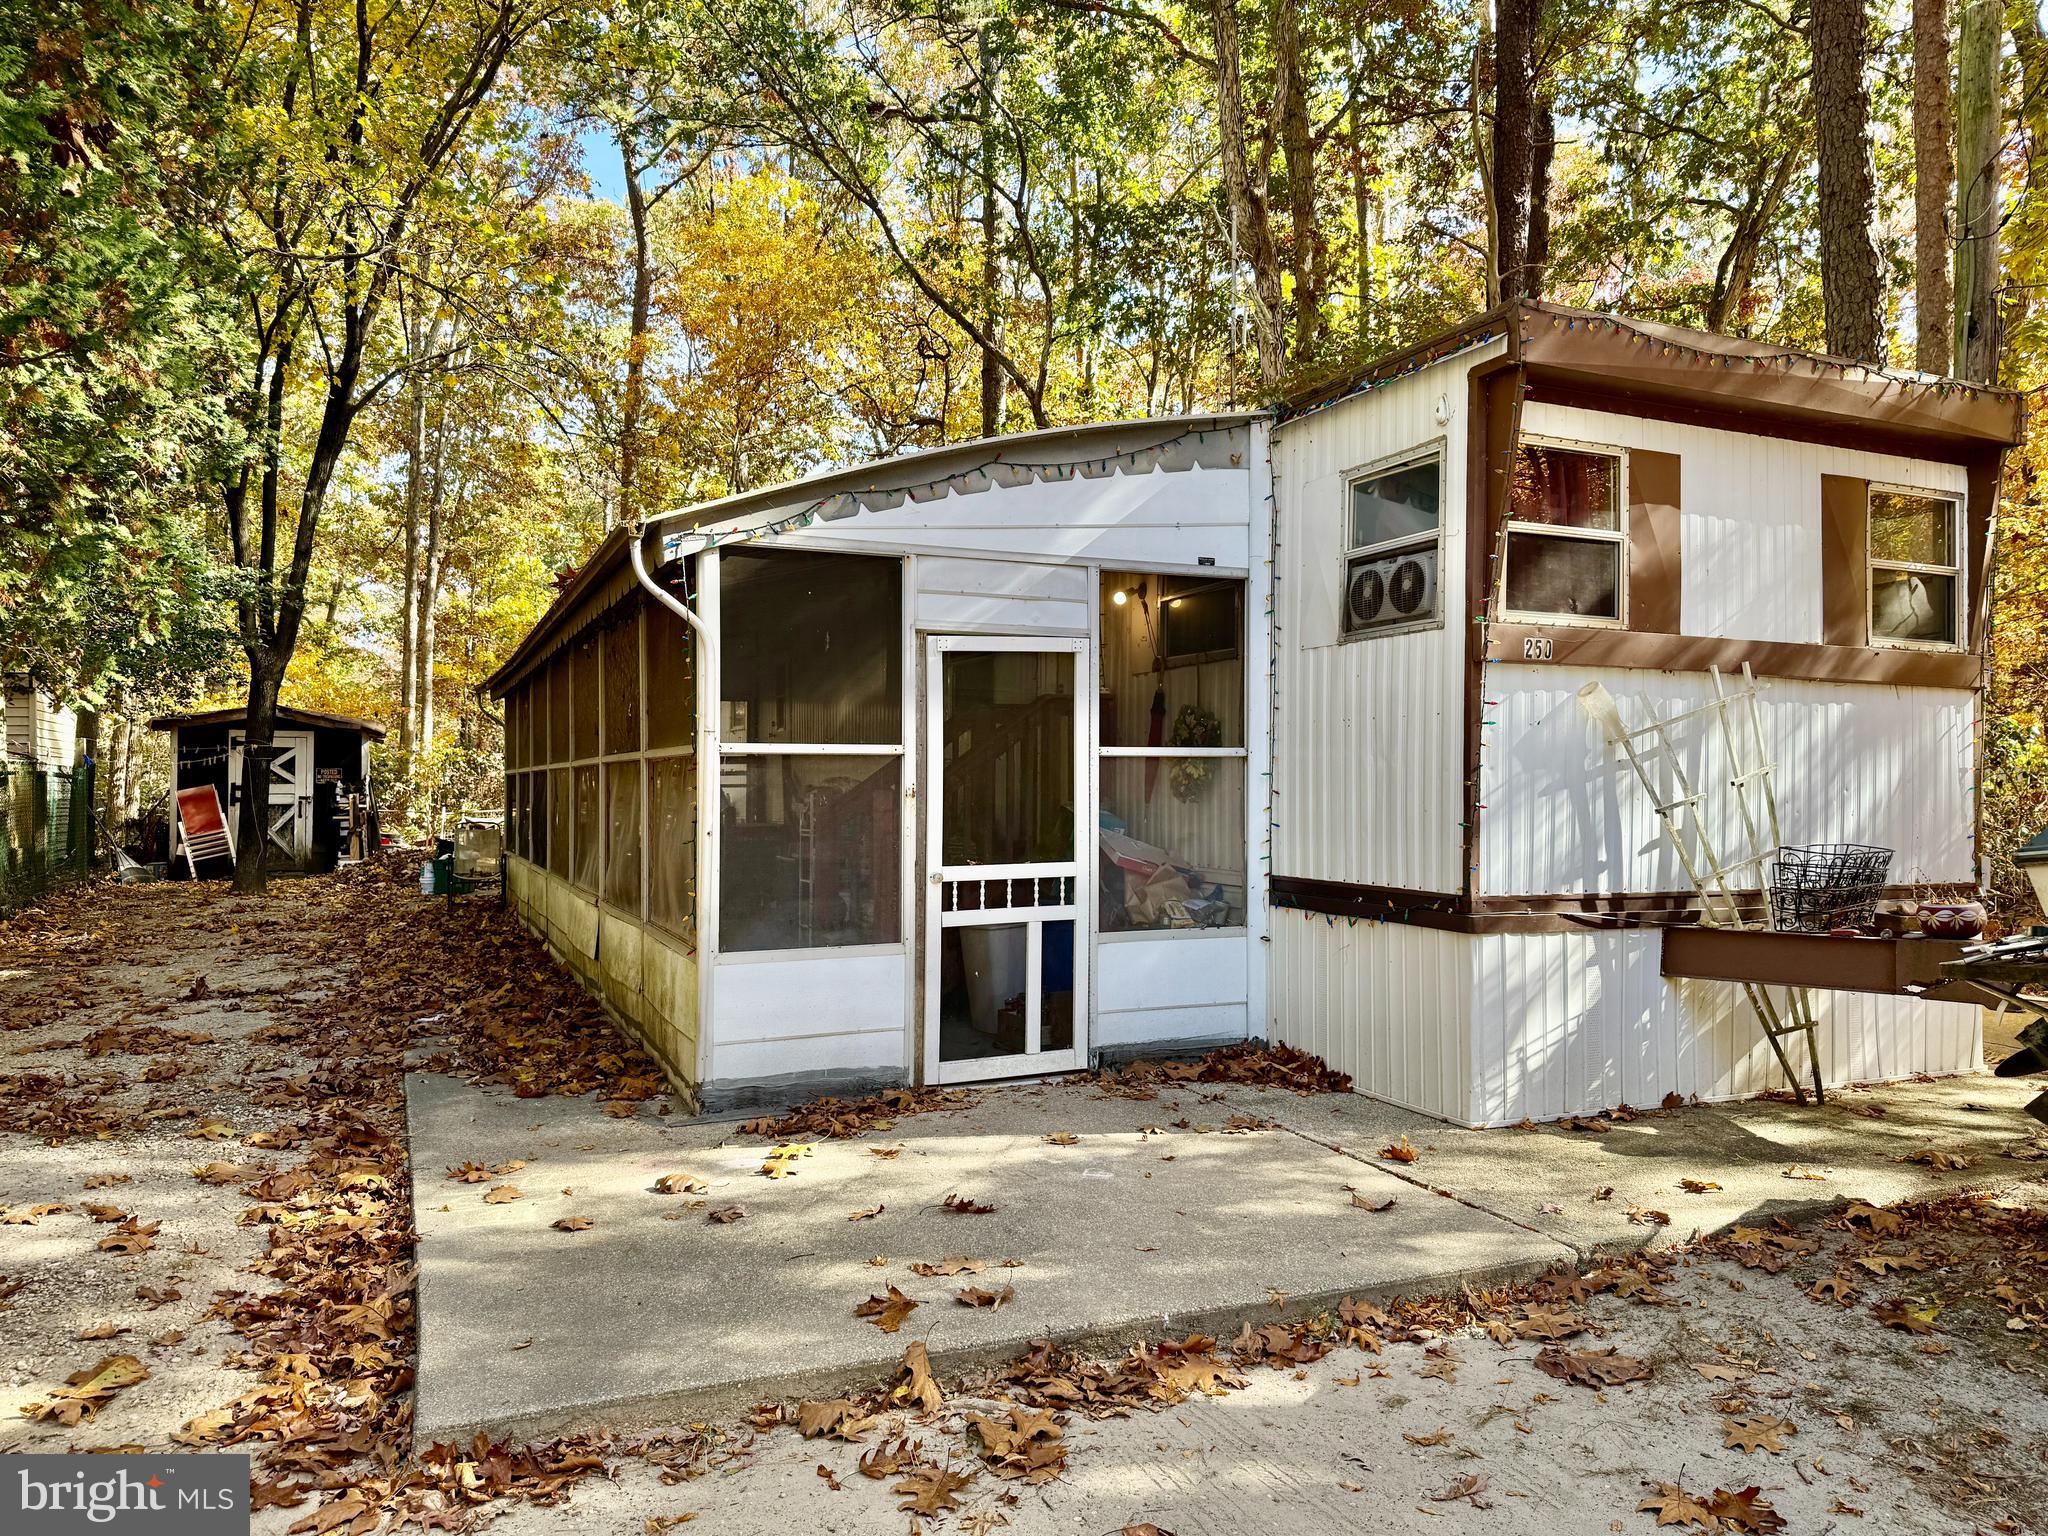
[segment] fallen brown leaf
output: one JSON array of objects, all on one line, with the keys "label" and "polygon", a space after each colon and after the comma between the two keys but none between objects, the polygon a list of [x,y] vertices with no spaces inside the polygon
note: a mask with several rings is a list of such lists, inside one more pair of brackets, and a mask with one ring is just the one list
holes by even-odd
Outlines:
[{"label": "fallen brown leaf", "polygon": [[870,1320],[884,1333],[893,1333],[899,1330],[903,1322],[920,1303],[906,1296],[892,1283],[883,1295],[872,1296],[857,1304],[854,1310],[854,1317]]}]

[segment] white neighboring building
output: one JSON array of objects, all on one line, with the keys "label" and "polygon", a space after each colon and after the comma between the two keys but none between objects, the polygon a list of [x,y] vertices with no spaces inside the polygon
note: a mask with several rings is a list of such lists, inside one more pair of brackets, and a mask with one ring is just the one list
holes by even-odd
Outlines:
[{"label": "white neighboring building", "polygon": [[0,762],[43,767],[71,767],[75,762],[77,747],[77,720],[74,710],[58,705],[23,679],[10,679],[4,682],[4,732],[0,732]]}]

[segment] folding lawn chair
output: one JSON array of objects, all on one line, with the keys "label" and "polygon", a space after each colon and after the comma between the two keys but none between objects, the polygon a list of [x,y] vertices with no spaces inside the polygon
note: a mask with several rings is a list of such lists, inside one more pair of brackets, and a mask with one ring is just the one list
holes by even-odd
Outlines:
[{"label": "folding lawn chair", "polygon": [[197,879],[196,866],[202,860],[224,857],[233,862],[235,854],[231,833],[222,810],[217,790],[210,784],[178,791],[176,798],[181,850],[187,860],[190,876]]}]

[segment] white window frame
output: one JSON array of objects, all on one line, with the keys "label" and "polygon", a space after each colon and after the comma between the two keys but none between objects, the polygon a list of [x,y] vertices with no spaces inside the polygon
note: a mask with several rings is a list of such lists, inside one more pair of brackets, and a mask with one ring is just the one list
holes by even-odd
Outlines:
[{"label": "white window frame", "polygon": [[[903,555],[880,551],[772,539],[757,546],[762,553],[829,554],[895,562],[899,573],[899,608],[894,641],[900,652],[899,740],[893,743],[820,743],[785,741],[741,741],[725,739],[723,599],[727,574],[721,562],[715,573],[719,596],[720,669],[711,676],[709,694],[716,724],[714,770],[710,775],[710,806],[715,825],[722,825],[726,764],[750,758],[825,756],[897,759],[898,793],[904,824],[911,820],[912,805],[905,796],[914,766],[907,739],[914,725],[916,671],[910,646],[911,624],[915,601],[914,572]],[[715,930],[714,956],[718,964],[817,961],[868,954],[904,953],[917,920],[916,897],[899,852],[898,933],[895,939],[855,945],[803,945],[730,951],[721,928]],[[707,872],[701,859],[697,881],[700,945],[702,941],[704,892],[708,881],[722,884],[725,854],[722,837],[715,852],[717,868]],[[699,765],[699,795],[705,795],[704,767]],[[714,910],[717,924],[725,922],[721,901]],[[907,834],[907,826],[899,826],[899,840]]]},{"label": "white window frame", "polygon": [[[1500,586],[1503,619],[1520,623],[1611,629],[1627,629],[1630,593],[1627,552],[1629,516],[1629,450],[1623,446],[1525,434],[1517,440],[1516,454],[1524,447],[1546,448],[1613,459],[1616,464],[1616,529],[1606,530],[1571,527],[1506,518],[1499,548],[1501,557]],[[1613,617],[1511,609],[1507,605],[1510,534],[1518,533],[1610,543],[1616,546],[1616,613]]]},{"label": "white window frame", "polygon": [[[1341,511],[1343,535],[1338,567],[1339,644],[1347,644],[1444,627],[1445,607],[1444,511],[1446,498],[1445,465],[1448,440],[1441,436],[1349,470],[1344,473]],[[1349,590],[1352,563],[1357,559],[1388,557],[1430,548],[1436,556],[1437,590],[1430,615],[1400,624],[1354,629],[1350,625]],[[1354,487],[1360,482],[1433,461],[1437,467],[1438,511],[1434,532],[1360,545],[1351,544]]]},{"label": "white window frame", "polygon": [[[1097,742],[1093,761],[1087,765],[1092,774],[1090,800],[1100,817],[1101,765],[1105,760],[1126,759],[1138,760],[1235,759],[1247,764],[1247,785],[1250,777],[1250,731],[1255,697],[1249,656],[1252,639],[1249,621],[1252,588],[1249,577],[1231,575],[1214,578],[1240,587],[1239,607],[1241,694],[1245,724],[1243,743],[1235,747],[1105,746]],[[1242,938],[1248,935],[1257,851],[1251,836],[1256,822],[1247,807],[1245,847],[1245,877],[1246,923],[1204,928],[1103,930],[1099,895],[1091,900],[1086,925],[1096,943],[1144,942],[1192,936]],[[1094,686],[1099,690],[1102,684],[1102,587],[1109,572],[1155,582],[1174,572],[1107,565],[1093,568],[1098,609],[1095,617]],[[1082,857],[1089,864],[1100,857],[1099,838]]]},{"label": "white window frame", "polygon": [[[1966,498],[1964,493],[1894,483],[1872,482],[1865,487],[1865,569],[1863,575],[1867,642],[1874,648],[1950,653],[1965,650],[1964,610],[1967,599],[1964,555]],[[1950,564],[1943,565],[1882,559],[1871,552],[1874,497],[1881,493],[1899,494],[1948,503],[1952,510],[1950,521]],[[1952,600],[1950,619],[1950,639],[1941,641],[1880,637],[1875,627],[1873,575],[1880,570],[1950,577]]]}]

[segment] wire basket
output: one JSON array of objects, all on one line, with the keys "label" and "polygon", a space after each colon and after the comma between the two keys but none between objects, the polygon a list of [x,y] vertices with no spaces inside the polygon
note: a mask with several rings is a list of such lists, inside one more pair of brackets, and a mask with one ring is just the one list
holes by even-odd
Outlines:
[{"label": "wire basket", "polygon": [[1876,903],[1882,895],[1893,854],[1893,849],[1857,844],[1822,844],[1778,849],[1772,868],[1771,898],[1772,926],[1780,931],[1827,932],[1840,927],[1863,928],[1870,926]]}]

